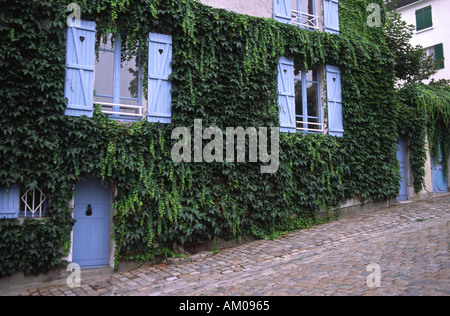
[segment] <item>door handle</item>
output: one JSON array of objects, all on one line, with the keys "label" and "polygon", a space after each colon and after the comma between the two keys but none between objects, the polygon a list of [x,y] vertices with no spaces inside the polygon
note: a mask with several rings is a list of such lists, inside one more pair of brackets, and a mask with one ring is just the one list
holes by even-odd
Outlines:
[{"label": "door handle", "polygon": [[92,216],[92,208],[90,204],[89,204],[86,211],[86,216]]}]

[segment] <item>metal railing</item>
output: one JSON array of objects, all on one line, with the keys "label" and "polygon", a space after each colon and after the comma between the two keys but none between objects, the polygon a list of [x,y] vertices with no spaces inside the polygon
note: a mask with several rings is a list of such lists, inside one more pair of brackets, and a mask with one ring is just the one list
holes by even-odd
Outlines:
[{"label": "metal railing", "polygon": [[[325,133],[324,123],[318,123],[301,121],[297,121],[297,124],[306,125],[308,125],[308,128],[301,127],[297,127],[297,130],[300,131],[304,131],[318,133]],[[319,129],[309,128],[309,125],[317,125]]]},{"label": "metal railing", "polygon": [[[112,111],[102,108],[102,112],[106,114],[115,116],[124,117],[135,117],[142,118],[145,116],[143,112],[143,108],[142,106],[130,105],[119,104],[102,102],[95,102],[95,104],[101,105],[103,106],[112,107]],[[122,109],[131,109],[131,111],[125,111]],[[117,109],[118,107],[119,111],[114,111],[114,109]]]},{"label": "metal railing", "polygon": [[[31,217],[42,217],[45,210],[44,208],[46,199],[46,197],[43,193],[41,188],[38,187],[33,190],[30,189],[25,192],[21,197],[21,199],[24,204],[24,217],[27,217],[27,212],[31,212]],[[38,216],[36,216],[37,214],[38,212]]]},{"label": "metal railing", "polygon": [[311,29],[319,30],[319,16],[299,11],[293,10],[292,11],[292,15],[291,24]]}]

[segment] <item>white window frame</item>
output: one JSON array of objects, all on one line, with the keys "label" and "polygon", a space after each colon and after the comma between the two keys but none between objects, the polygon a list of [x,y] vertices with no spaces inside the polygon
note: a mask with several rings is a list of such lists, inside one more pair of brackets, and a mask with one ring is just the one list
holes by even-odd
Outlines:
[{"label": "white window frame", "polygon": [[[320,83],[321,79],[319,67],[311,71],[318,73],[317,74],[317,81],[307,80],[307,72],[303,67],[301,71],[301,80],[294,77],[294,88],[296,81],[301,81],[302,85],[302,99],[303,115],[298,115],[297,112],[295,113],[296,121],[296,130],[305,133],[316,133],[325,134],[325,125],[322,118],[321,90]],[[308,116],[308,108],[307,91],[308,83],[317,84],[317,108],[318,116]],[[314,122],[309,122],[310,119],[318,120],[318,123]],[[310,128],[309,125],[317,126],[317,128]]]},{"label": "white window frame", "polygon": [[[143,86],[142,82],[143,74],[143,69],[141,64],[139,67],[138,90],[138,98],[134,98],[122,97],[120,92],[121,88],[121,74],[120,74],[122,65],[121,61],[122,55],[129,55],[140,58],[141,62],[143,55],[132,53],[122,51],[122,47],[121,34],[115,35],[114,46],[112,49],[102,48],[98,48],[99,52],[108,52],[114,54],[113,70],[114,74],[113,83],[113,95],[109,95],[94,93],[94,100],[96,97],[113,99],[113,102],[106,102],[94,101],[94,104],[102,105],[102,112],[109,115],[111,119],[126,121],[131,121],[142,120],[147,115],[143,105]],[[120,104],[121,100],[128,100],[137,101],[138,105],[132,105]],[[94,85],[95,87],[96,72],[99,69],[94,69]],[[137,113],[130,113],[125,110],[133,110]]]}]

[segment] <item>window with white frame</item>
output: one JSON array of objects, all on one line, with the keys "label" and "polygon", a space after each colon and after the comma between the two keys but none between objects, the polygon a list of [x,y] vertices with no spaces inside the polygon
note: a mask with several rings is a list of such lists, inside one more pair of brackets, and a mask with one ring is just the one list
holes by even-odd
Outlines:
[{"label": "window with white frame", "polygon": [[432,57],[436,60],[439,61],[439,69],[441,69],[445,68],[444,57],[443,45],[442,43],[431,47],[425,48],[424,51],[427,58],[431,56]]},{"label": "window with white frame", "polygon": [[114,37],[110,35],[105,44],[102,39],[95,62],[94,89],[94,103],[101,105],[102,112],[114,119],[130,121],[142,119],[145,115],[147,104],[147,100],[143,92],[142,81],[141,55],[137,52],[127,52],[122,44],[122,36],[118,35]]},{"label": "window with white frame", "polygon": [[303,69],[301,71],[297,71],[294,78],[295,82],[295,103],[296,123],[296,127],[298,131],[318,133],[324,133],[323,123],[321,121],[321,111],[320,84],[319,73],[318,69],[307,71]]}]

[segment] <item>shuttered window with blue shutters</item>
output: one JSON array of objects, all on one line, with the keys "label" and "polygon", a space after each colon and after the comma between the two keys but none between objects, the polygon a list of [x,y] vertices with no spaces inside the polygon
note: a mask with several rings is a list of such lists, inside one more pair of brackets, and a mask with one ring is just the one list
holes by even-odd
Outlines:
[{"label": "shuttered window with blue shutters", "polygon": [[149,67],[148,74],[148,121],[167,124],[171,124],[171,115],[172,117],[171,104],[172,100],[171,95],[171,83],[168,79],[172,72],[171,64],[172,58],[172,37],[169,35],[150,33],[149,38],[149,59],[148,63]]},{"label": "shuttered window with blue shutters", "polygon": [[19,213],[20,203],[20,185],[15,185],[8,189],[5,187],[0,187],[0,219],[10,219],[17,218]]},{"label": "shuttered window with blue shutters", "polygon": [[339,23],[339,7],[338,0],[324,0],[323,5],[324,3],[324,30],[329,33],[335,34],[339,34],[340,30]]},{"label": "shuttered window with blue shutters", "polygon": [[327,65],[326,68],[327,92],[328,122],[329,135],[340,137],[343,137],[344,133],[343,120],[342,95],[341,80],[341,73],[339,67]]},{"label": "shuttered window with blue shutters", "polygon": [[95,26],[95,22],[84,21],[80,21],[80,26],[76,27],[69,27],[67,30],[66,55],[65,93],[68,102],[66,107],[65,114],[71,116],[84,116],[93,117],[93,100],[95,49],[95,37],[96,31]]},{"label": "shuttered window with blue shutters", "polygon": [[296,133],[295,95],[294,74],[294,61],[285,57],[281,57],[279,61],[278,70],[278,103],[279,107],[280,127],[280,131],[286,133]]}]

